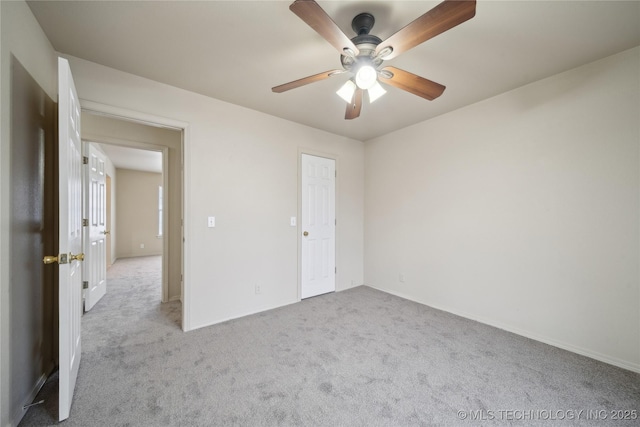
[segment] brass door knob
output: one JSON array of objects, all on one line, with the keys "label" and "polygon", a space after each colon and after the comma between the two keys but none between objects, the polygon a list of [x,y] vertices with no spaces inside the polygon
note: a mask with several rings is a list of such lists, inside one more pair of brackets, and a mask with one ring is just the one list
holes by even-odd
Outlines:
[{"label": "brass door knob", "polygon": [[108,230],[106,231],[102,231],[101,233],[105,235],[109,235],[110,233],[110,231]]},{"label": "brass door knob", "polygon": [[52,264],[58,262],[58,256],[45,256],[43,259],[43,263],[46,264]]},{"label": "brass door knob", "polygon": [[84,253],[80,253],[76,255],[70,254],[70,261],[76,260],[81,261],[83,261],[85,256]]},{"label": "brass door knob", "polygon": [[304,231],[303,234],[303,236],[306,236],[304,237],[308,236],[309,233],[306,231]]},{"label": "brass door knob", "polygon": [[[46,264],[52,264],[56,263],[61,264],[67,264],[68,262],[68,255],[72,257],[74,255],[63,253],[56,256],[45,256],[43,259],[43,263]],[[80,254],[83,258],[84,258],[84,254]],[[76,258],[71,258],[74,259]]]}]

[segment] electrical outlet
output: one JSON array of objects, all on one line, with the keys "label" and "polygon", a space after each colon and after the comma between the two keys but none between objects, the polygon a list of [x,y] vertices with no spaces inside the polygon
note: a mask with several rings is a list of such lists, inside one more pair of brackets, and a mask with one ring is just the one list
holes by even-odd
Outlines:
[{"label": "electrical outlet", "polygon": [[405,275],[403,274],[399,274],[399,281],[400,283],[404,283],[405,281]]},{"label": "electrical outlet", "polygon": [[141,249],[144,249],[145,248],[145,244],[143,243],[141,243],[140,246]]},{"label": "electrical outlet", "polygon": [[355,280],[351,280],[351,286],[355,286],[356,285],[356,281]]},{"label": "electrical outlet", "polygon": [[255,287],[255,294],[261,294],[261,288],[260,284],[256,284]]}]

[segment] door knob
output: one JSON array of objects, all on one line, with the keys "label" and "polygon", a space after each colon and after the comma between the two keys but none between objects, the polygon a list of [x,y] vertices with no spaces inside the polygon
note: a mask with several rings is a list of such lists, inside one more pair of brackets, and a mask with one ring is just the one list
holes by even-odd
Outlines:
[{"label": "door knob", "polygon": [[85,256],[84,253],[80,253],[76,255],[70,254],[70,258],[69,256],[70,261],[76,260],[81,261],[83,261]]},{"label": "door knob", "polygon": [[51,264],[55,263],[62,264],[67,264],[68,262],[68,254],[64,253],[62,254],[57,255],[59,256],[45,256],[43,259],[43,263],[46,264]]},{"label": "door knob", "polygon": [[42,259],[44,264],[52,264],[54,263],[65,264],[74,260],[83,261],[85,256],[83,253],[81,253],[76,255],[70,254],[67,258],[67,254],[61,254],[58,256],[46,256]]},{"label": "door knob", "polygon": [[110,233],[110,231],[108,230],[106,231],[102,231],[101,233],[105,235],[109,235]]},{"label": "door knob", "polygon": [[43,259],[43,263],[46,264],[52,264],[58,262],[58,256],[45,256]]},{"label": "door knob", "polygon": [[306,231],[304,231],[303,234],[303,236],[306,236],[304,237],[308,236],[309,233]]}]

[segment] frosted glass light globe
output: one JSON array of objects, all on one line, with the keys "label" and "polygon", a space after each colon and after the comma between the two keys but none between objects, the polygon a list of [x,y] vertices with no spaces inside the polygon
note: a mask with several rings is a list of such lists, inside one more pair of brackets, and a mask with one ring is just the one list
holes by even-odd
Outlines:
[{"label": "frosted glass light globe", "polygon": [[365,90],[370,88],[376,83],[377,79],[377,73],[374,67],[367,65],[363,65],[358,71],[355,78],[357,86],[361,89]]},{"label": "frosted glass light globe", "polygon": [[336,93],[343,99],[348,103],[351,103],[354,94],[356,90],[356,84],[355,84],[350,80],[348,80]]},{"label": "frosted glass light globe", "polygon": [[376,81],[368,91],[369,98],[369,102],[372,103],[386,93],[385,89]]}]

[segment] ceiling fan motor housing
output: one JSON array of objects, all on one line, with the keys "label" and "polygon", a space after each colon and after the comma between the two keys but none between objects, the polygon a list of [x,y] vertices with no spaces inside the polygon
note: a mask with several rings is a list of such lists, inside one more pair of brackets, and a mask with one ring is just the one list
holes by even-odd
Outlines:
[{"label": "ceiling fan motor housing", "polygon": [[357,35],[369,34],[371,29],[375,23],[375,19],[373,15],[369,13],[365,12],[359,14],[353,18],[352,23],[352,28]]},{"label": "ceiling fan motor housing", "polygon": [[369,33],[375,22],[374,15],[365,12],[359,14],[353,18],[351,27],[357,35],[351,40],[358,49],[359,53],[355,58],[347,55],[341,55],[341,62],[343,67],[349,71],[356,71],[362,65],[371,65],[376,69],[382,62],[382,58],[374,58],[374,53],[377,46],[383,41],[378,37]]}]

